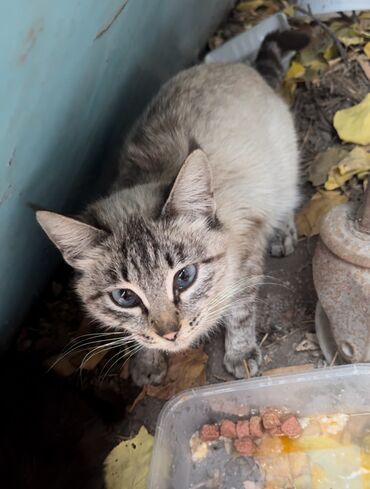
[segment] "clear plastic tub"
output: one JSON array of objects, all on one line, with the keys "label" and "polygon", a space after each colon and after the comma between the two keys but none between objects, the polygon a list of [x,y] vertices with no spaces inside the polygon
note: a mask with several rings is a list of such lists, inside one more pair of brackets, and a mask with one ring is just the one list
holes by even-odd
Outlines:
[{"label": "clear plastic tub", "polygon": [[176,397],[166,405],[161,413],[156,433],[148,489],[188,489],[191,464],[189,441],[193,433],[205,422],[217,422],[227,415],[247,416],[252,408],[259,408],[268,406],[285,407],[302,415],[341,413],[352,414],[370,411],[370,365],[349,365],[284,376],[260,378],[214,385],[187,391]]}]

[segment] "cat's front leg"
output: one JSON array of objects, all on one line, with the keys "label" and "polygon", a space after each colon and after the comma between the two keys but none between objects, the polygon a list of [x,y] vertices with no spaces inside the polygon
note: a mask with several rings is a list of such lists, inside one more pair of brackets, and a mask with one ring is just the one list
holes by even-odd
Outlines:
[{"label": "cat's front leg", "polygon": [[138,352],[130,363],[130,373],[133,381],[136,385],[141,387],[148,384],[154,384],[152,385],[160,384],[165,378],[167,371],[167,359],[165,353],[159,350],[144,348]]},{"label": "cat's front leg", "polygon": [[249,297],[245,304],[241,305],[238,301],[231,309],[225,319],[226,332],[225,339],[225,349],[224,364],[228,372],[237,378],[244,378],[250,376],[255,376],[258,372],[262,361],[262,357],[260,349],[256,342],[256,333],[255,329],[256,315],[256,306],[254,298]]}]

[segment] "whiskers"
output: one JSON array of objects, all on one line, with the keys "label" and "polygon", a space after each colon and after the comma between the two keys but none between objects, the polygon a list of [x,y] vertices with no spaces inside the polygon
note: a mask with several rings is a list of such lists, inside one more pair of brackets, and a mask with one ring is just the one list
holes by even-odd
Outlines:
[{"label": "whiskers", "polygon": [[127,357],[130,358],[144,347],[138,343],[134,335],[130,335],[121,331],[109,331],[107,332],[98,332],[85,334],[73,339],[63,352],[62,352],[49,368],[48,372],[54,368],[60,362],[69,357],[82,352],[86,352],[80,363],[79,369],[81,383],[82,381],[82,374],[89,361],[98,355],[118,349],[118,352],[106,361],[101,372],[99,377],[104,380],[117,363]]},{"label": "whiskers", "polygon": [[249,277],[244,277],[234,282],[231,286],[215,295],[212,300],[208,303],[207,308],[201,320],[205,318],[210,326],[214,322],[216,327],[227,311],[232,307],[232,308],[245,306],[248,300],[248,295],[256,294],[252,301],[263,305],[267,305],[263,299],[257,296],[257,292],[260,287],[263,286],[269,285],[281,287],[291,290],[283,281],[276,277],[269,275],[262,274]]}]

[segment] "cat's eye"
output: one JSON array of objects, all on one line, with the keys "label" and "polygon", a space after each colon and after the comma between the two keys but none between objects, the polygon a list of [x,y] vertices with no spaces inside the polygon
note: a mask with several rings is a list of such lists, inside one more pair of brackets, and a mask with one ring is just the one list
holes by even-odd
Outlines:
[{"label": "cat's eye", "polygon": [[132,308],[140,305],[140,298],[132,290],[128,289],[115,289],[110,294],[113,301],[119,306],[125,308]]},{"label": "cat's eye", "polygon": [[187,266],[183,268],[177,272],[174,278],[174,285],[177,289],[181,290],[185,290],[186,289],[193,284],[196,278],[197,274],[197,269],[196,265],[187,265]]}]

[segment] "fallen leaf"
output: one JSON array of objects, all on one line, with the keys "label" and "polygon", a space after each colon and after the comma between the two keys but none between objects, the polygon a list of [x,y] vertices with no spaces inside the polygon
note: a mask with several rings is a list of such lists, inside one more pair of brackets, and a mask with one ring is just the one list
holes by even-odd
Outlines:
[{"label": "fallen leaf", "polygon": [[139,432],[134,438],[122,442],[111,451],[104,463],[105,483],[107,489],[122,489],[126,488],[135,489],[146,489],[153,444],[153,436],[149,434],[143,425]]},{"label": "fallen leaf", "polygon": [[337,48],[335,44],[333,44],[327,48],[323,53],[323,56],[326,61],[329,61],[334,59],[338,57],[339,55],[338,49]]},{"label": "fallen leaf", "polygon": [[90,371],[95,369],[100,362],[108,353],[109,349],[101,349],[95,352],[92,349],[88,352],[80,352],[70,358],[70,362],[78,369],[86,370]]},{"label": "fallen leaf", "polygon": [[336,191],[328,191],[320,190],[314,194],[311,200],[305,204],[305,205],[298,213],[296,217],[296,223],[299,236],[313,236],[319,234],[321,222],[324,216],[333,208],[340,204],[347,202],[347,197]]},{"label": "fallen leaf", "polygon": [[334,116],[334,121],[333,119],[334,126],[340,138],[344,141],[364,145],[370,143],[370,92],[362,102],[350,108],[337,111]]},{"label": "fallen leaf", "polygon": [[45,365],[52,370],[58,375],[62,377],[67,377],[74,374],[77,370],[75,366],[71,363],[69,358],[66,356],[64,357],[60,355],[56,355],[49,358],[45,361]]},{"label": "fallen leaf", "polygon": [[357,30],[355,25],[349,25],[345,22],[339,21],[335,21],[330,24],[331,30],[335,33],[336,37],[346,46],[360,45],[364,43],[364,39]]},{"label": "fallen leaf", "polygon": [[283,9],[283,13],[289,17],[294,17],[295,13],[295,9],[294,5],[289,5]]},{"label": "fallen leaf", "polygon": [[334,190],[342,187],[344,183],[350,180],[355,174],[360,179],[364,179],[370,170],[370,154],[360,147],[356,147],[335,166],[329,171],[327,180],[325,183],[325,190]]},{"label": "fallen leaf", "polygon": [[308,179],[315,187],[322,185],[326,182],[328,174],[332,167],[336,166],[344,157],[348,155],[348,151],[344,150],[340,146],[336,146],[328,149],[317,154],[314,159],[311,163],[308,172]]},{"label": "fallen leaf", "polygon": [[264,0],[249,0],[241,2],[237,6],[237,10],[240,11],[246,12],[247,11],[254,11],[265,4]]},{"label": "fallen leaf", "polygon": [[363,50],[367,57],[370,58],[370,42],[367,42],[364,47]]},{"label": "fallen leaf", "polygon": [[164,400],[168,400],[178,393],[189,388],[206,384],[205,367],[209,356],[200,348],[197,349],[191,349],[187,351],[173,354],[169,358],[168,372],[163,384],[157,386],[149,385],[145,386],[130,408],[131,412],[138,403],[147,396],[155,397]]},{"label": "fallen leaf", "polygon": [[305,68],[300,62],[296,61],[292,61],[291,65],[287,72],[285,76],[285,80],[295,79],[304,77],[305,72]]}]

